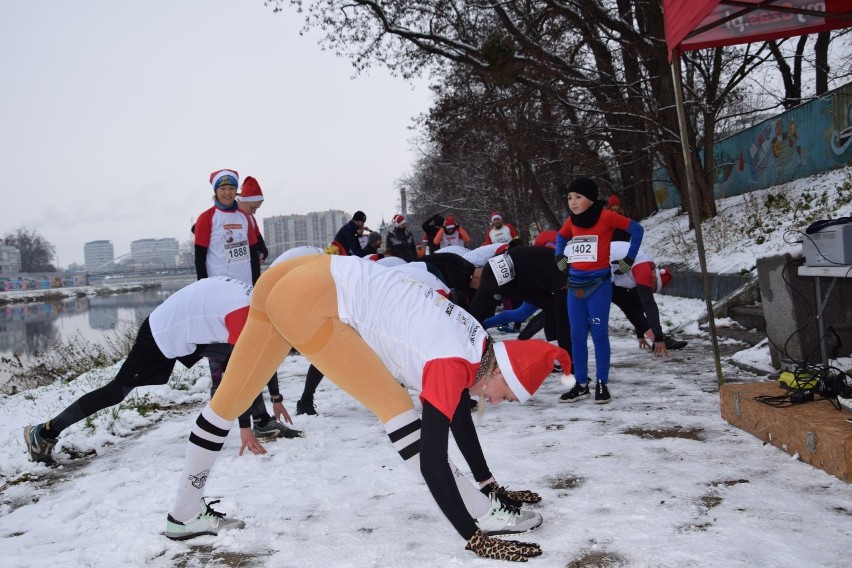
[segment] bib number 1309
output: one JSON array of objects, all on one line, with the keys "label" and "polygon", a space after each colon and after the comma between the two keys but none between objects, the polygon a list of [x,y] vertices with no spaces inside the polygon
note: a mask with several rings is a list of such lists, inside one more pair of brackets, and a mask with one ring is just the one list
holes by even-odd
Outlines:
[{"label": "bib number 1309", "polygon": [[513,261],[507,254],[497,256],[493,257],[488,261],[499,287],[511,281],[515,278],[515,271]]}]

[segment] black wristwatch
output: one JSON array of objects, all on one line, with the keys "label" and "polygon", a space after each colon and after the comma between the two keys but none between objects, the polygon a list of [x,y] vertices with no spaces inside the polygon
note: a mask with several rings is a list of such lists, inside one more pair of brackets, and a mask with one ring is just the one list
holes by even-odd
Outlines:
[{"label": "black wristwatch", "polygon": [[271,401],[274,403],[279,403],[283,402],[283,395],[279,394],[277,395],[271,395]]}]

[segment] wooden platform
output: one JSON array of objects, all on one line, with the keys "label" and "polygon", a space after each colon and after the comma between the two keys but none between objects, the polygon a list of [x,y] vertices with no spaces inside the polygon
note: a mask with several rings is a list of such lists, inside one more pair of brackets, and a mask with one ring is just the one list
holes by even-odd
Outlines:
[{"label": "wooden platform", "polygon": [[847,482],[852,481],[852,424],[846,420],[852,417],[852,412],[838,411],[828,400],[816,400],[782,408],[774,407],[755,400],[756,396],[779,396],[786,392],[774,381],[753,383],[727,383],[720,390],[721,414],[726,421],[792,455],[798,454],[801,460]]}]

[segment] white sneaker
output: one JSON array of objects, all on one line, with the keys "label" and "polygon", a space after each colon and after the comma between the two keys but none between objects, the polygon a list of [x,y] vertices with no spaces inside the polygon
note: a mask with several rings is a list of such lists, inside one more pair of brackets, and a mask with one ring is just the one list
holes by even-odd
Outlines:
[{"label": "white sneaker", "polygon": [[491,536],[495,535],[516,534],[528,532],[542,525],[543,519],[540,514],[529,511],[522,511],[520,507],[503,504],[493,493],[491,497],[492,505],[490,511],[475,521],[478,527],[484,534]]},{"label": "white sneaker", "polygon": [[174,519],[170,514],[167,516],[166,537],[173,540],[185,540],[204,535],[217,535],[220,530],[244,528],[245,524],[242,520],[226,518],[223,513],[213,510],[211,506],[219,502],[218,499],[207,504],[202,497],[200,512],[190,520],[182,523]]}]

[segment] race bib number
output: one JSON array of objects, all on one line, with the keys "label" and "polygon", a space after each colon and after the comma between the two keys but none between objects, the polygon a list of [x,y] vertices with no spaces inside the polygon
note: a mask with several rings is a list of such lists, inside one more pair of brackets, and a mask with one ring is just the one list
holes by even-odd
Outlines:
[{"label": "race bib number", "polygon": [[594,235],[590,236],[582,236],[574,237],[565,250],[569,263],[580,262],[596,262],[598,257],[598,237]]},{"label": "race bib number", "polygon": [[488,260],[490,266],[499,287],[511,281],[515,278],[515,271],[513,261],[506,253],[502,255],[496,256]]},{"label": "race bib number", "polygon": [[238,242],[225,243],[225,257],[228,264],[249,261],[249,247],[247,241],[238,241]]}]

